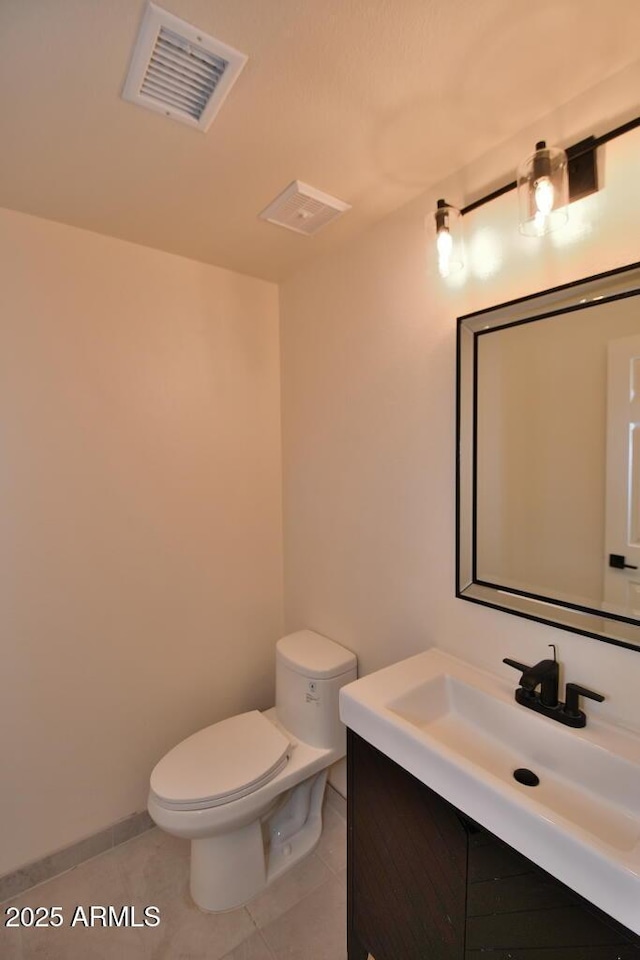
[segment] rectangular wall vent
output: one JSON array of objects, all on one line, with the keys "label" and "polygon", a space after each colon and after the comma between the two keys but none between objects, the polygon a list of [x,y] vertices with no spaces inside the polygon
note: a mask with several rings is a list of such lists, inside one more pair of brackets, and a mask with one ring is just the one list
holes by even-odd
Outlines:
[{"label": "rectangular wall vent", "polygon": [[269,222],[308,236],[313,234],[351,208],[349,204],[299,181],[294,181],[259,214],[260,218]]},{"label": "rectangular wall vent", "polygon": [[202,130],[207,130],[247,60],[246,56],[149,2],[141,25],[122,95],[125,99]]}]

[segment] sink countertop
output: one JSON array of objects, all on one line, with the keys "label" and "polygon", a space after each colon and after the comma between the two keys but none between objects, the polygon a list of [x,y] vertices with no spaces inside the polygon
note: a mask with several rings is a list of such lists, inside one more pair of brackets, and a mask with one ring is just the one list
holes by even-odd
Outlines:
[{"label": "sink countertop", "polygon": [[[572,729],[514,703],[515,684],[434,648],[352,682],[340,691],[340,717],[347,726],[463,812],[630,929],[640,935],[640,735],[591,718],[583,729]],[[540,786],[530,788],[515,781],[512,774],[515,767],[530,767],[540,778]]]}]

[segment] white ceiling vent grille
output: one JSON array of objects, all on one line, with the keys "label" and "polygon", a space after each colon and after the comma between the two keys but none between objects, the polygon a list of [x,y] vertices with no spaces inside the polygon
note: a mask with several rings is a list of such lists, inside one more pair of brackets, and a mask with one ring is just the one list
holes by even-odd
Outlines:
[{"label": "white ceiling vent grille", "polygon": [[149,2],[143,19],[122,95],[125,99],[205,131],[207,130],[247,60],[246,56]]},{"label": "white ceiling vent grille", "polygon": [[288,228],[304,235],[313,235],[324,226],[352,207],[348,204],[300,181],[294,181],[271,203],[258,216],[271,223]]}]

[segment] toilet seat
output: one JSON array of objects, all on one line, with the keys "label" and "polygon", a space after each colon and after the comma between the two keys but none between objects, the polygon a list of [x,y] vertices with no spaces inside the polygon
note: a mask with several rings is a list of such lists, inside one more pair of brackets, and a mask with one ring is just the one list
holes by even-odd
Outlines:
[{"label": "toilet seat", "polygon": [[269,782],[281,771],[288,761],[291,745],[286,736],[259,711],[251,711],[221,721],[198,732],[173,748],[156,766],[151,775],[151,792],[159,804],[169,809],[182,810],[194,810],[212,807],[227,803],[251,793]]}]

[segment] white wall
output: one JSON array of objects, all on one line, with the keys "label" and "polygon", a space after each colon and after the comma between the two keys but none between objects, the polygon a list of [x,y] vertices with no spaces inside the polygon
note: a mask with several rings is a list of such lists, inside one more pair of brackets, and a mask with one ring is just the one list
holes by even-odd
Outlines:
[{"label": "white wall", "polygon": [[515,674],[500,662],[505,655],[532,662],[548,654],[547,643],[556,642],[569,678],[606,693],[606,702],[588,709],[640,728],[640,654],[454,598],[455,317],[640,259],[639,129],[600,150],[603,190],[573,205],[569,230],[538,240],[518,236],[516,197],[512,192],[466,216],[468,269],[457,281],[443,282],[436,270],[432,217],[425,235],[423,221],[440,195],[459,205],[512,178],[517,161],[531,151],[536,140],[571,143],[590,133],[601,134],[637,110],[640,65],[636,65],[548,117],[375,227],[357,243],[305,269],[281,286],[281,299],[286,629],[306,624],[355,650],[364,674],[435,644],[516,681]]},{"label": "white wall", "polygon": [[281,632],[282,599],[278,291],[273,284],[21,214],[0,211],[0,617],[2,645],[0,680],[0,875],[144,808],[152,764],[173,744],[206,723],[272,702],[274,644]]}]

